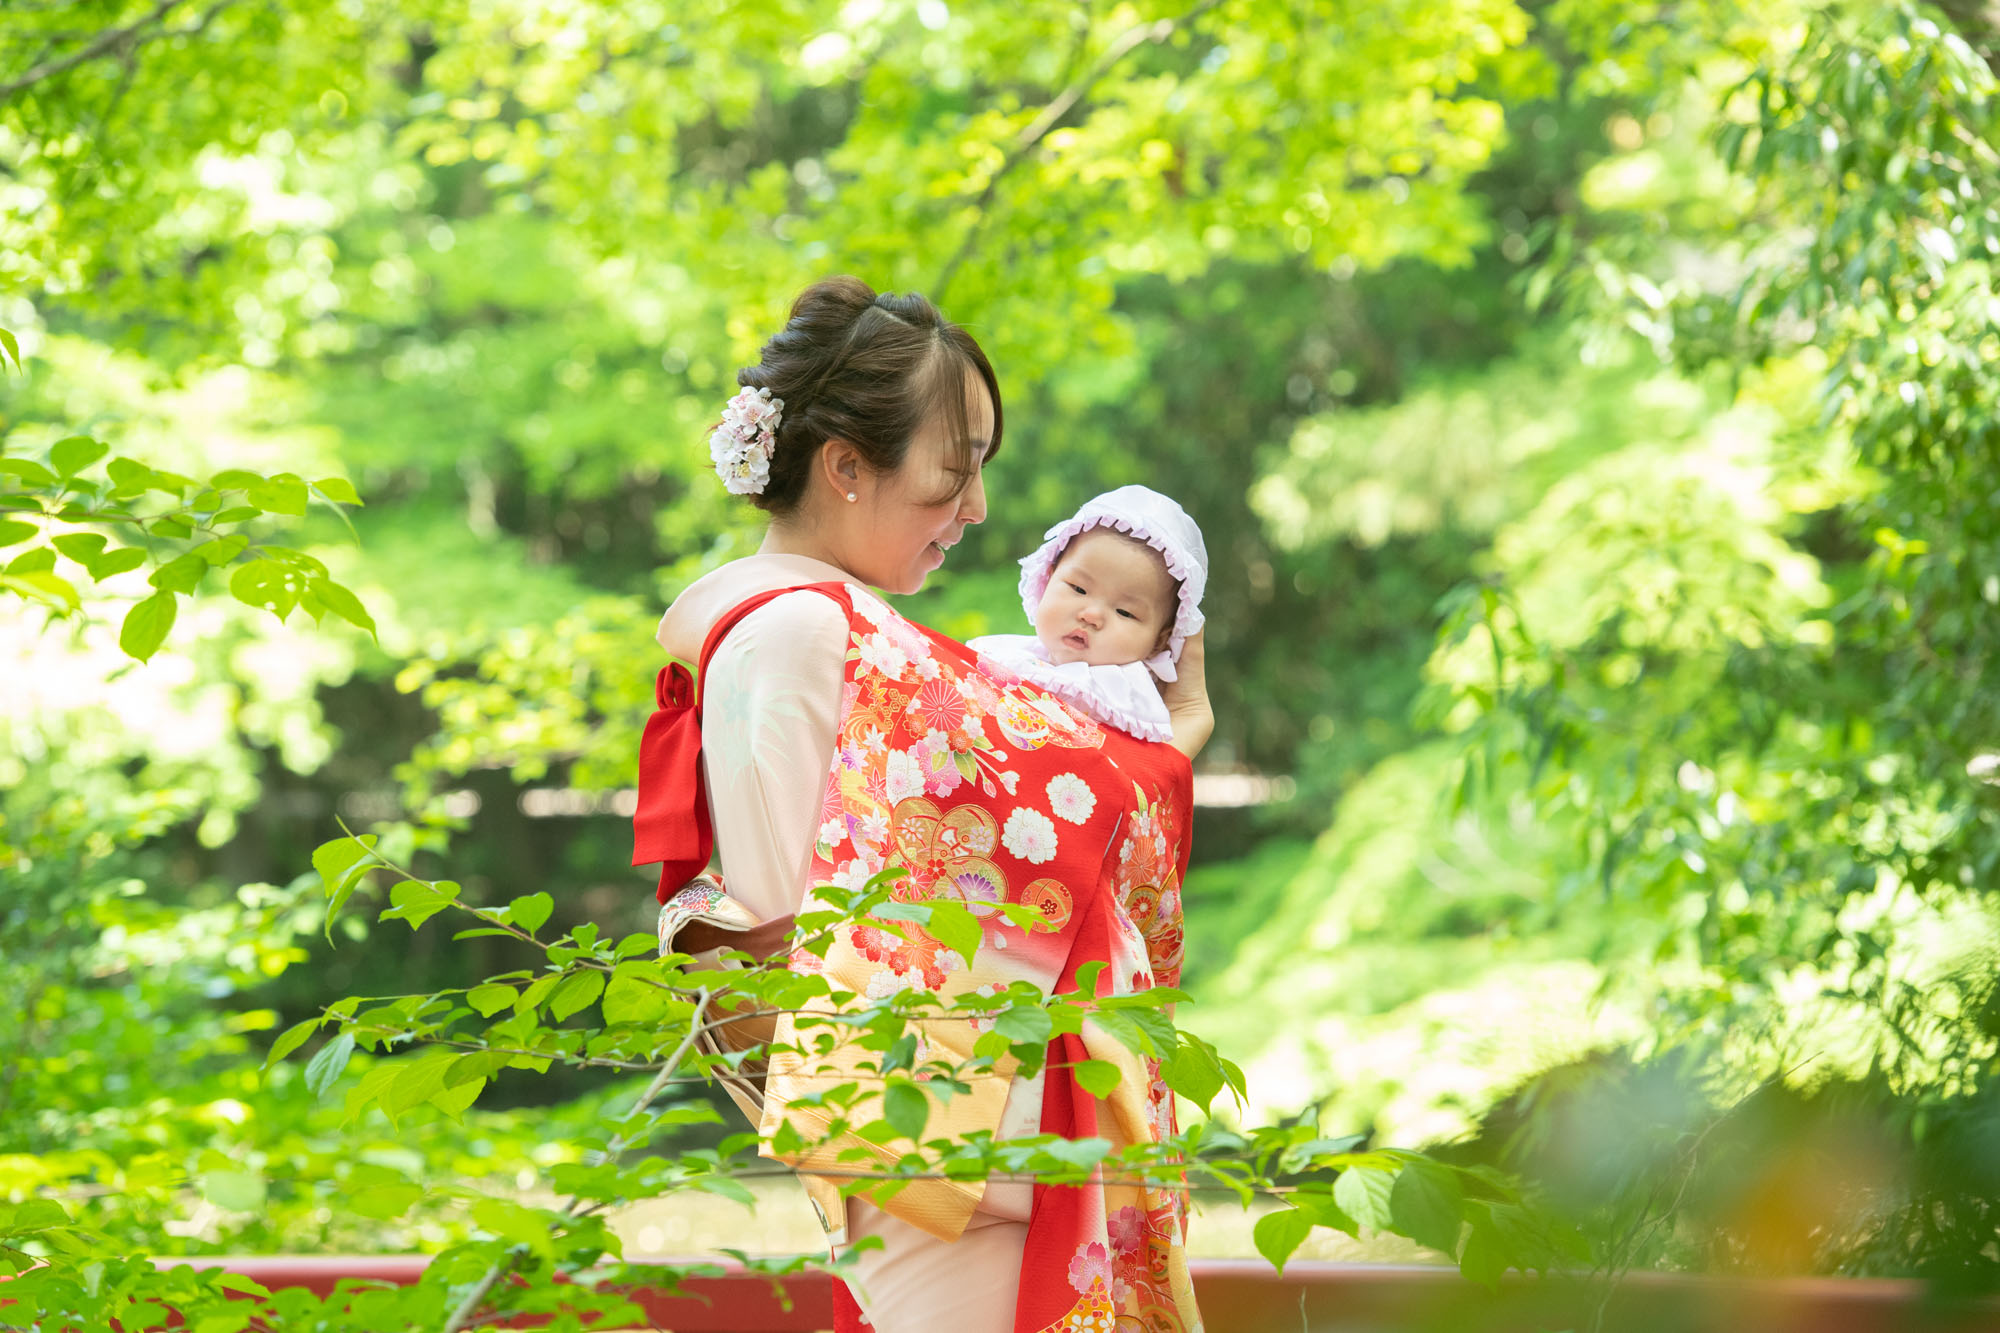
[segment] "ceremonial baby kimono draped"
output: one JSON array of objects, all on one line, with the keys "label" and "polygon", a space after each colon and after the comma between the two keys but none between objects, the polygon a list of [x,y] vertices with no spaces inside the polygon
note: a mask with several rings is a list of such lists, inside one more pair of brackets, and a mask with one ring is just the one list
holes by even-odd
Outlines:
[{"label": "ceremonial baby kimono draped", "polygon": [[[1188,759],[1170,746],[1113,730],[954,641],[908,621],[856,584],[825,582],[809,587],[840,605],[849,630],[837,739],[812,852],[811,882],[858,888],[888,866],[906,869],[895,898],[958,897],[983,918],[984,938],[971,965],[916,927],[899,923],[900,936],[864,923],[841,929],[823,958],[800,949],[789,960],[793,970],[827,975],[837,989],[878,997],[913,989],[947,998],[996,993],[1023,979],[1046,993],[1076,989],[1081,968],[1097,963],[1096,994],[1105,997],[1178,984],[1183,951],[1180,887],[1190,850],[1191,774]],[[1100,1181],[1086,1186],[1035,1186],[1019,1282],[1015,1332],[1193,1333],[1200,1328],[1184,1252],[1185,1194]],[[1104,1138],[1117,1148],[1175,1133],[1175,1103],[1154,1059],[1137,1054],[1086,1021],[1082,1032],[1052,1041],[1040,1087],[1039,1131],[1071,1139]],[[787,1120],[809,1143],[822,1138],[830,1113],[800,1100],[844,1081],[840,1070],[875,1060],[874,1053],[844,1048],[829,1056],[774,1055],[763,1090],[759,1128],[765,1154]],[[945,1241],[960,1236],[986,1188],[983,1181],[916,1181],[881,1206],[892,1215]],[[969,1079],[971,1092],[933,1103],[926,1138],[999,1131],[1008,1108],[1009,1079]],[[841,1216],[836,1186],[813,1170],[852,1171],[865,1162],[839,1154],[859,1147],[887,1162],[899,1155],[849,1135],[802,1154],[785,1154],[827,1216]],[[968,1060],[981,1026],[958,1019],[918,1022],[919,1062]],[[716,903],[713,890],[698,886],[686,902],[667,894],[669,916],[739,926],[756,917]],[[1120,1083],[1101,1101],[1078,1084],[1070,1070],[1088,1059],[1116,1065]],[[1056,929],[1031,932],[1010,925],[989,904],[1032,904]],[[811,1042],[830,1028],[780,1017],[776,1045]],[[864,1327],[843,1300],[842,1331]]]}]

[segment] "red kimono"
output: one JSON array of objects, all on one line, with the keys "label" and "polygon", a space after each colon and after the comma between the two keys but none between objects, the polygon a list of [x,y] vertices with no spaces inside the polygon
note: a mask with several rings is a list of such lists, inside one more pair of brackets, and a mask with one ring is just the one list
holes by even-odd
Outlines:
[{"label": "red kimono", "polygon": [[[902,936],[864,924],[840,930],[824,958],[800,949],[790,959],[794,970],[826,974],[836,988],[878,997],[909,988],[951,998],[1027,980],[1046,993],[1075,990],[1083,966],[1100,962],[1094,990],[1102,997],[1178,984],[1183,948],[1180,886],[1190,851],[1191,768],[1179,750],[1115,731],[941,635],[905,620],[873,594],[848,582],[811,586],[841,605],[850,623],[841,716],[812,862],[813,883],[859,887],[887,866],[906,868],[897,898],[959,897],[984,921],[985,937],[971,965],[916,927],[902,923]],[[1036,1186],[1018,1288],[1016,1333],[1086,1330],[1192,1333],[1200,1328],[1184,1251],[1186,1195],[1100,1181],[1087,1186]],[[1158,1066],[1086,1020],[1082,1032],[1052,1041],[1044,1076],[1040,1131],[1070,1139],[1105,1138],[1116,1148],[1174,1134],[1175,1106]],[[797,1100],[845,1081],[841,1070],[873,1062],[874,1053],[843,1046],[828,1056],[773,1055],[759,1125],[765,1153],[786,1120],[815,1148],[785,1155],[830,1217],[842,1207],[834,1183],[818,1170],[865,1170],[856,1148],[887,1164],[902,1154],[847,1135],[822,1143],[832,1113]],[[936,1237],[956,1239],[984,1190],[984,1181],[922,1180],[879,1206]],[[926,1139],[996,1130],[1008,1097],[1012,1070],[1003,1070],[949,1100],[933,1100]],[[919,1061],[969,1059],[980,1023],[918,1019]],[[1109,1061],[1122,1077],[1104,1100],[1091,1095],[1070,1071],[1085,1060]],[[1031,932],[1009,925],[992,903],[1033,904],[1056,929]],[[778,1047],[822,1037],[826,1026],[779,1018]],[[841,1332],[866,1327],[844,1299]],[[848,1115],[857,1124],[876,1118],[865,1097]]]}]

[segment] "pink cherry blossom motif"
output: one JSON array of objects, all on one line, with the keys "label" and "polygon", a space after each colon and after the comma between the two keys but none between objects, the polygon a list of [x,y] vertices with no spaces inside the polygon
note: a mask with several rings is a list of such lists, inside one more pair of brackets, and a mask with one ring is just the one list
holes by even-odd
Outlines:
[{"label": "pink cherry blossom motif", "polygon": [[1068,1278],[1073,1288],[1080,1292],[1088,1292],[1094,1283],[1103,1283],[1108,1289],[1111,1279],[1111,1263],[1109,1255],[1104,1245],[1092,1242],[1081,1247],[1069,1265]]},{"label": "pink cherry blossom motif", "polygon": [[886,758],[885,797],[891,805],[924,794],[925,783],[924,761],[916,751],[890,750]]},{"label": "pink cherry blossom motif", "polygon": [[1115,1251],[1124,1253],[1136,1250],[1145,1238],[1145,1218],[1137,1207],[1128,1205],[1117,1210],[1108,1220],[1108,1237]]},{"label": "pink cherry blossom motif", "polygon": [[952,757],[947,753],[932,763],[927,779],[926,792],[930,795],[942,798],[952,795],[963,783],[963,776]]},{"label": "pink cherry blossom motif", "polygon": [[893,637],[885,633],[878,633],[860,638],[858,645],[859,656],[864,663],[881,674],[894,678],[900,678],[909,665],[908,655]]}]

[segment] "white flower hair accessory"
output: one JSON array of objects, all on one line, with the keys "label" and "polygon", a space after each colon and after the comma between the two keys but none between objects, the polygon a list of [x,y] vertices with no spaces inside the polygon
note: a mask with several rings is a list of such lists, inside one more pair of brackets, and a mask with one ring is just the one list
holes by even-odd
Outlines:
[{"label": "white flower hair accessory", "polygon": [[769,388],[744,388],[727,402],[721,423],[711,435],[709,443],[713,464],[727,491],[739,495],[762,494],[769,481],[769,461],[776,446],[776,433],[782,420],[783,399],[774,398]]}]

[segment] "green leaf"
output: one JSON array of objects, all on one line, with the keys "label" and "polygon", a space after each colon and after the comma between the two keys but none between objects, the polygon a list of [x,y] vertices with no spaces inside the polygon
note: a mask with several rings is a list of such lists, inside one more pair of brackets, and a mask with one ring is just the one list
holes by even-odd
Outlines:
[{"label": "green leaf", "polygon": [[424,1187],[408,1181],[381,1184],[343,1195],[341,1206],[359,1215],[377,1220],[388,1220],[401,1216],[424,1195]]},{"label": "green leaf", "polygon": [[1358,1237],[1360,1225],[1334,1202],[1330,1194],[1307,1192],[1302,1191],[1291,1196],[1291,1203],[1312,1220],[1315,1226],[1331,1228]]},{"label": "green leaf", "polygon": [[68,532],[56,536],[50,541],[57,551],[70,559],[88,567],[102,551],[106,544],[106,538],[103,534]]},{"label": "green leaf", "polygon": [[11,474],[19,477],[23,484],[32,487],[52,487],[58,482],[57,475],[38,462],[24,458],[0,457],[0,475]]},{"label": "green leaf", "polygon": [[898,1080],[887,1085],[883,1098],[883,1116],[896,1133],[914,1142],[919,1141],[929,1118],[930,1110],[929,1100],[922,1090],[913,1083]]},{"label": "green leaf", "polygon": [[343,1031],[337,1034],[318,1051],[306,1067],[305,1082],[316,1097],[324,1098],[327,1092],[344,1071],[355,1049],[355,1039],[351,1033]]},{"label": "green leaf", "polygon": [[254,608],[269,610],[282,622],[297,604],[299,591],[293,570],[285,564],[268,557],[250,561],[238,567],[230,579],[230,593],[239,601]]},{"label": "green leaf", "polygon": [[193,527],[187,520],[177,515],[169,514],[151,521],[150,527],[156,535],[173,539],[186,539],[192,535]]},{"label": "green leaf", "polygon": [[[80,609],[81,602],[79,594],[68,580],[44,570],[34,570],[16,573],[11,570],[0,578],[0,587],[6,587],[27,598],[44,603],[60,614],[67,614]],[[54,552],[48,552],[52,561]]]},{"label": "green leaf", "polygon": [[253,1321],[253,1314],[249,1309],[231,1305],[219,1311],[202,1315],[193,1325],[190,1333],[243,1333]]},{"label": "green leaf", "polygon": [[136,547],[123,547],[108,551],[90,566],[90,572],[94,580],[102,580],[137,568],[145,562],[146,553]]},{"label": "green leaf", "polygon": [[194,552],[186,552],[157,569],[149,578],[151,585],[164,592],[191,594],[196,590],[209,567],[208,562]]},{"label": "green leaf", "polygon": [[501,1238],[522,1245],[544,1256],[552,1254],[550,1223],[543,1214],[502,1199],[488,1198],[475,1203],[471,1209],[472,1220],[479,1226]]},{"label": "green leaf", "polygon": [[72,436],[60,441],[51,448],[50,461],[60,476],[66,478],[74,476],[108,453],[108,446],[86,436]]},{"label": "green leaf", "polygon": [[194,548],[187,555],[200,557],[209,567],[217,567],[235,560],[248,547],[248,539],[240,534],[232,534],[213,539]]},{"label": "green leaf", "polygon": [[513,1005],[517,995],[515,988],[506,985],[486,984],[472,988],[466,995],[467,1003],[483,1017],[489,1017]]},{"label": "green leaf", "polygon": [[17,370],[22,369],[22,360],[16,335],[4,328],[0,328],[0,360],[0,364],[9,359]]},{"label": "green leaf", "polygon": [[153,476],[153,469],[128,457],[113,457],[106,465],[107,474],[112,484],[112,495],[137,495],[146,489]]},{"label": "green leaf", "polygon": [[6,567],[5,572],[17,576],[51,571],[55,568],[56,560],[55,552],[50,547],[38,547],[17,555]]},{"label": "green leaf", "polygon": [[1361,1225],[1379,1230],[1389,1228],[1391,1219],[1390,1197],[1396,1177],[1395,1171],[1365,1165],[1352,1165],[1341,1171],[1334,1183],[1333,1194],[1336,1204]]},{"label": "green leaf", "polygon": [[1508,1266],[1500,1236],[1496,1229],[1488,1223],[1481,1221],[1472,1225],[1459,1258],[1459,1266],[1464,1277],[1493,1291],[1497,1291],[1500,1280]]},{"label": "green leaf", "polygon": [[177,618],[177,599],[172,592],[160,591],[134,604],[125,615],[119,635],[119,646],[124,653],[142,662],[149,660],[164,643]]},{"label": "green leaf", "polygon": [[943,899],[930,902],[930,917],[924,928],[943,945],[957,953],[970,964],[973,960],[982,936],[982,928],[978,920],[962,903]]},{"label": "green leaf", "polygon": [[1077,1083],[1094,1096],[1101,1099],[1109,1096],[1120,1082],[1119,1070],[1115,1064],[1102,1060],[1091,1059],[1077,1063],[1072,1070]]},{"label": "green leaf", "polygon": [[434,916],[450,907],[457,899],[462,886],[452,881],[429,882],[407,879],[393,886],[390,892],[391,907],[380,913],[378,920],[398,919],[407,921],[413,930]]},{"label": "green leaf", "polygon": [[375,835],[365,835],[360,838],[343,838],[321,845],[312,856],[313,865],[320,874],[326,891],[330,899],[324,924],[324,933],[330,940],[332,924],[347,899],[375,863],[370,851],[376,841]]},{"label": "green leaf", "polygon": [[560,974],[551,973],[537,979],[521,991],[515,1002],[514,1007],[517,1014],[527,1013],[541,1004],[562,980]]},{"label": "green leaf", "polygon": [[606,981],[604,974],[593,969],[571,974],[563,979],[549,999],[548,1007],[551,1014],[558,1021],[565,1020],[594,1002],[605,989]]},{"label": "green leaf", "polygon": [[1287,1207],[1267,1214],[1258,1219],[1253,1229],[1253,1242],[1258,1252],[1266,1258],[1281,1276],[1288,1260],[1314,1228],[1312,1219],[1296,1209]]},{"label": "green leaf", "polygon": [[351,590],[327,578],[313,578],[310,583],[310,592],[330,611],[372,635],[376,634],[376,624],[359,599]]},{"label": "green leaf", "polygon": [[1029,1044],[1045,1044],[1052,1038],[1053,1022],[1048,1013],[1038,1005],[1021,1004],[1002,1012],[994,1019],[993,1031],[1001,1034],[1013,1042]]},{"label": "green leaf", "polygon": [[241,490],[266,484],[266,479],[262,474],[242,469],[228,469],[214,475],[209,481],[209,488],[217,491]]},{"label": "green leaf", "polygon": [[311,862],[320,875],[327,894],[333,893],[352,868],[372,857],[373,835],[366,835],[361,838],[345,837],[322,844],[312,853]]},{"label": "green leaf", "polygon": [[61,1204],[53,1200],[30,1198],[11,1208],[11,1217],[6,1205],[0,1205],[0,1233],[18,1233],[70,1226],[71,1218]]},{"label": "green leaf", "polygon": [[14,520],[0,520],[0,546],[10,545],[33,538],[41,529],[36,525]]},{"label": "green leaf", "polygon": [[246,487],[246,501],[268,512],[301,518],[305,513],[308,501],[308,492],[304,481],[292,474],[278,474],[259,484]]},{"label": "green leaf", "polygon": [[1457,1254],[1461,1225],[1462,1189],[1456,1176],[1447,1168],[1423,1159],[1410,1160],[1396,1177],[1390,1193],[1391,1229],[1448,1256]]},{"label": "green leaf", "polygon": [[663,1018],[670,1006],[670,998],[664,990],[637,977],[627,975],[612,977],[603,997],[602,1011],[607,1024],[652,1024]]},{"label": "green leaf", "polygon": [[266,1198],[266,1182],[260,1174],[251,1171],[235,1169],[205,1171],[200,1179],[203,1196],[218,1207],[231,1211],[246,1212],[261,1209]]},{"label": "green leaf", "polygon": [[549,919],[553,909],[553,898],[544,891],[513,899],[508,906],[508,922],[532,934]]},{"label": "green leaf", "polygon": [[327,1019],[323,1015],[302,1021],[288,1029],[275,1041],[267,1054],[262,1067],[267,1068],[283,1059],[305,1042]]},{"label": "green leaf", "polygon": [[716,1175],[701,1175],[688,1182],[693,1188],[738,1202],[748,1207],[756,1207],[756,1198],[742,1182],[728,1176]]},{"label": "green leaf", "polygon": [[312,485],[327,499],[336,503],[360,506],[363,503],[351,482],[345,478],[331,477],[317,480]]},{"label": "green leaf", "polygon": [[1191,1034],[1180,1033],[1181,1042],[1161,1064],[1160,1076],[1170,1089],[1209,1112],[1214,1099],[1226,1084],[1214,1047]]},{"label": "green leaf", "polygon": [[475,1078],[446,1088],[428,1097],[429,1103],[453,1120],[462,1120],[463,1112],[474,1103],[487,1082],[486,1078]]}]

